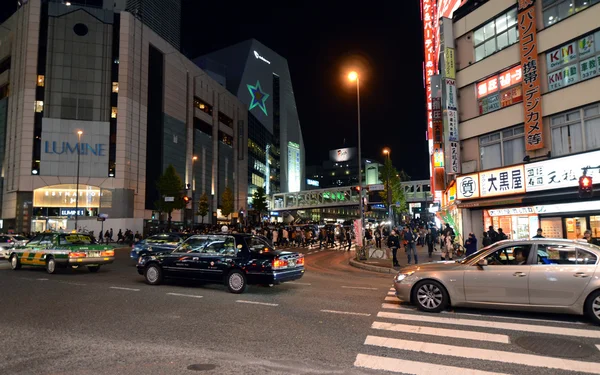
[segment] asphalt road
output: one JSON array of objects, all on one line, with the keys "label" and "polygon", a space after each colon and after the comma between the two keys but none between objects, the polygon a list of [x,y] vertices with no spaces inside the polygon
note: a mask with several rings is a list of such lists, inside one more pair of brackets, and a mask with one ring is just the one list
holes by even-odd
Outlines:
[{"label": "asphalt road", "polygon": [[117,251],[117,261],[92,275],[85,270],[65,271],[50,276],[42,269],[10,270],[7,262],[0,262],[0,341],[1,345],[0,374],[117,374],[121,375],[138,374],[364,374],[385,373],[374,369],[416,374],[551,374],[600,373],[600,329],[580,317],[469,310],[448,311],[442,314],[424,314],[398,302],[390,292],[391,276],[355,269],[348,265],[349,252],[305,249],[308,272],[297,282],[271,287],[251,286],[246,294],[231,295],[224,286],[193,283],[170,283],[159,286],[147,286],[124,251]]}]

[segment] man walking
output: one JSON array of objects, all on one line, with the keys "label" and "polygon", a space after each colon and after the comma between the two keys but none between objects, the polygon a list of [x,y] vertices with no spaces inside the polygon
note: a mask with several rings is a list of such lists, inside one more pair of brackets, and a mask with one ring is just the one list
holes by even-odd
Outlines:
[{"label": "man walking", "polygon": [[412,263],[411,262],[411,253],[414,257],[414,264],[418,264],[418,260],[415,242],[415,237],[411,230],[407,227],[405,227],[404,239],[405,241],[405,248],[407,255],[408,264]]},{"label": "man walking", "polygon": [[397,251],[400,246],[399,238],[398,237],[395,230],[392,230],[391,234],[388,237],[387,246],[392,250],[393,260],[393,266],[395,267],[399,266],[399,264],[397,258]]}]

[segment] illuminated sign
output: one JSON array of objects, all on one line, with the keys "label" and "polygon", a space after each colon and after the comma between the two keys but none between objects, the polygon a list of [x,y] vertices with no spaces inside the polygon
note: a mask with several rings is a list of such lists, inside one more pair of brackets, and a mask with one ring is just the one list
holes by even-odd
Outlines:
[{"label": "illuminated sign", "polygon": [[301,186],[301,162],[299,144],[292,142],[288,142],[288,188],[289,192],[293,192],[300,191]]},{"label": "illuminated sign", "polygon": [[453,48],[445,48],[444,52],[445,68],[445,77],[448,78],[455,79],[455,52]]},{"label": "illuminated sign", "polygon": [[267,63],[267,64],[271,64],[270,61],[269,61],[263,57],[255,50],[254,49],[254,54],[255,58],[263,61]]},{"label": "illuminated sign", "polygon": [[477,97],[481,98],[498,91],[504,89],[521,82],[522,78],[521,68],[520,65],[499,74],[477,84]]},{"label": "illuminated sign", "polygon": [[85,210],[80,208],[78,209],[64,208],[60,208],[60,216],[84,216],[85,214]]},{"label": "illuminated sign", "polygon": [[522,71],[521,66],[517,66],[502,72],[498,75],[491,77],[477,84],[477,92],[479,111],[480,114],[485,114],[522,101],[523,99],[521,81],[522,83]]},{"label": "illuminated sign", "polygon": [[[65,185],[59,185],[43,188],[35,189],[33,196],[33,207],[59,207],[63,209],[72,208],[77,205],[77,190],[75,186],[67,184]],[[80,185],[78,203],[79,207],[96,208],[100,208],[100,201],[103,196],[99,188],[84,185]],[[61,215],[65,216],[69,215]]]},{"label": "illuminated sign", "polygon": [[507,195],[525,193],[525,188],[524,165],[520,165],[495,169],[467,175],[461,176],[457,178],[457,193],[458,199],[465,199],[484,198]]},{"label": "illuminated sign", "polygon": [[[584,167],[596,167],[600,162],[600,151],[590,152],[561,158],[551,159],[539,162],[527,164],[525,167],[526,185],[527,192],[530,192],[578,186],[579,177],[582,176]],[[596,181],[600,181],[600,171],[597,169],[587,169],[587,175],[591,177]]]},{"label": "illuminated sign", "polygon": [[311,179],[306,179],[307,186],[308,185],[318,187],[320,186],[319,181]]},{"label": "illuminated sign", "polygon": [[355,157],[356,152],[356,148],[344,148],[340,149],[330,150],[329,154],[330,156],[330,160],[336,162],[345,162],[351,160]]},{"label": "illuminated sign", "polygon": [[473,174],[465,175],[457,177],[456,181],[457,189],[457,196],[458,200],[467,199],[479,198],[479,177],[477,173]]},{"label": "illuminated sign", "polygon": [[249,111],[258,106],[264,113],[264,114],[268,116],[266,105],[266,101],[270,95],[264,92],[261,87],[260,83],[257,79],[255,86],[248,84],[247,83],[247,87],[251,96],[251,101],[249,107]]},{"label": "illuminated sign", "polygon": [[547,69],[552,70],[570,62],[577,58],[577,51],[576,42],[572,42],[547,53],[546,55]]},{"label": "illuminated sign", "polygon": [[436,18],[435,6],[436,2],[433,0],[422,0],[422,19],[423,23],[425,60],[424,63],[424,76],[426,92],[427,113],[428,123],[428,131],[430,132],[433,127],[432,118],[432,105],[431,84],[430,79],[436,72],[436,49],[435,51],[436,41],[434,29],[435,16]]},{"label": "illuminated sign", "polygon": [[538,53],[536,23],[536,12],[532,0],[527,1],[519,1],[518,12],[519,45],[520,47],[520,60],[523,78],[522,83],[524,114],[524,120],[526,135],[526,151],[536,150],[544,147],[542,121],[542,107],[540,77],[540,71],[538,68]]}]

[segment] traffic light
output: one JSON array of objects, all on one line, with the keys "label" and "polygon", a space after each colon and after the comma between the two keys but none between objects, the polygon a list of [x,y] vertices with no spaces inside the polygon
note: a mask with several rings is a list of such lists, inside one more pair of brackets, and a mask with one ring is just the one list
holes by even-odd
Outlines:
[{"label": "traffic light", "polygon": [[585,198],[592,197],[593,195],[593,181],[591,176],[588,176],[584,175],[579,178],[579,194],[580,198]]},{"label": "traffic light", "polygon": [[187,206],[187,205],[190,201],[190,197],[189,197],[185,195],[183,196],[183,200],[186,206]]}]

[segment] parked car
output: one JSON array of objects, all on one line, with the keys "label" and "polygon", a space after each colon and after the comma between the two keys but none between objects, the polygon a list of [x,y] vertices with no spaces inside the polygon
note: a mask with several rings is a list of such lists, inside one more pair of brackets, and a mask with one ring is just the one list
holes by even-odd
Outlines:
[{"label": "parked car", "polygon": [[11,234],[7,234],[5,235],[0,235],[0,258],[8,259],[10,254],[11,249],[16,247],[23,246],[30,240],[28,238],[23,236]]},{"label": "parked car", "polygon": [[12,269],[17,270],[23,266],[44,267],[49,274],[54,274],[59,267],[65,268],[69,267],[73,268],[77,268],[81,266],[86,266],[90,272],[97,272],[102,265],[109,264],[114,261],[114,249],[111,247],[95,243],[92,237],[86,233],[69,233],[48,232],[37,235],[24,246],[11,249],[9,257],[9,261]]},{"label": "parked car", "polygon": [[398,299],[417,305],[420,310],[428,312],[439,312],[449,306],[462,306],[564,313],[586,315],[596,323],[600,325],[600,270],[598,266],[600,255],[600,247],[585,242],[561,239],[542,238],[527,240],[508,240],[497,242],[457,262],[440,262],[416,265],[402,269],[394,278],[394,285]]},{"label": "parked car", "polygon": [[190,235],[179,233],[165,233],[163,234],[153,235],[132,245],[132,249],[130,254],[130,258],[137,262],[139,257],[151,254],[155,254],[168,253],[172,251],[182,243]]},{"label": "parked car", "polygon": [[304,256],[298,252],[276,251],[269,242],[259,236],[244,234],[211,234],[192,236],[170,253],[157,255],[146,255],[139,258],[137,265],[138,273],[144,276],[148,284],[157,285],[167,278],[193,279],[216,283],[224,283],[232,293],[243,293],[248,285],[255,284],[271,285],[299,279],[304,275]]}]

